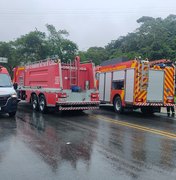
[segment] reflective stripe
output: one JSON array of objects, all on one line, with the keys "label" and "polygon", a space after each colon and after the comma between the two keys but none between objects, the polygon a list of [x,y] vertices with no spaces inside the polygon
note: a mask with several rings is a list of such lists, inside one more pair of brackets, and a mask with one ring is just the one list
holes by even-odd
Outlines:
[{"label": "reflective stripe", "polygon": [[174,96],[174,69],[170,67],[167,67],[164,69],[165,73],[165,77],[164,92],[164,102],[166,103],[167,101],[167,97],[170,96]]},{"label": "reflective stripe", "polygon": [[155,103],[136,103],[135,106],[159,106],[163,107],[170,106],[175,106],[175,104],[169,104]]},{"label": "reflective stripe", "polygon": [[59,107],[59,110],[94,110],[99,109],[99,107]]}]

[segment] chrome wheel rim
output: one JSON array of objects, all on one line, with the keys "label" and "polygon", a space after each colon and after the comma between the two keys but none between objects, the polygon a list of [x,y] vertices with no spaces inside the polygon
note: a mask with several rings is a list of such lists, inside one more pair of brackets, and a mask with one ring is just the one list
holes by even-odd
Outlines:
[{"label": "chrome wheel rim", "polygon": [[118,101],[117,100],[115,107],[116,105],[116,110],[119,111],[121,107],[121,103]]},{"label": "chrome wheel rim", "polygon": [[40,102],[40,110],[43,111],[45,106],[45,102],[44,99],[41,99]]},{"label": "chrome wheel rim", "polygon": [[36,109],[37,105],[37,101],[35,97],[33,100],[33,104],[31,105],[33,105],[33,109]]}]

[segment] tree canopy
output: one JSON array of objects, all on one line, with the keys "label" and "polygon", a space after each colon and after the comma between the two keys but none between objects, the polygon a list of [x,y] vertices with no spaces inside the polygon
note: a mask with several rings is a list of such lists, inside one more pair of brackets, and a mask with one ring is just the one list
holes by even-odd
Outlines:
[{"label": "tree canopy", "polygon": [[119,56],[124,55],[128,56],[130,58],[134,58],[134,55],[139,55],[143,57],[143,58],[147,58],[151,60],[158,59],[167,58],[172,60],[176,60],[176,55],[175,51],[176,45],[176,15],[170,15],[164,19],[160,18],[156,18],[144,16],[138,19],[137,21],[140,25],[140,27],[136,29],[136,31],[132,33],[129,33],[125,36],[121,37],[116,40],[112,41],[104,48],[111,52],[109,57],[115,57]]},{"label": "tree canopy", "polygon": [[82,60],[83,61],[92,60],[97,65],[103,61],[109,59],[116,58],[121,56],[125,56],[131,59],[135,58],[136,56],[140,56],[143,58],[147,58],[151,60],[166,58],[175,61],[176,59],[176,15],[170,15],[163,19],[144,16],[138,19],[139,27],[133,32],[131,32],[124,36],[119,37],[115,40],[110,41],[105,47],[91,47],[85,51],[78,51],[78,47],[77,44],[68,39],[69,33],[65,30],[58,30],[52,25],[46,24],[47,33],[36,30],[29,33],[18,38],[14,41],[6,42],[0,42],[0,57],[7,57],[9,61],[7,67],[11,70],[16,66],[25,63],[47,58],[47,57],[58,56],[62,61],[67,62],[71,59],[73,59],[75,55],[80,55]]},{"label": "tree canopy", "polygon": [[77,44],[66,38],[70,35],[69,34],[66,30],[61,30],[57,31],[55,27],[52,25],[47,24],[46,27],[48,32],[48,36],[45,32],[41,32],[37,30],[29,32],[29,33],[18,38],[14,41],[6,42],[0,42],[0,57],[4,57],[8,58],[8,63],[9,64],[5,65],[10,71],[11,72],[14,67],[18,65],[22,65],[26,63],[27,62],[31,62],[41,60],[50,57],[56,56],[60,58],[63,62],[74,58],[74,57],[77,53],[78,48]]}]

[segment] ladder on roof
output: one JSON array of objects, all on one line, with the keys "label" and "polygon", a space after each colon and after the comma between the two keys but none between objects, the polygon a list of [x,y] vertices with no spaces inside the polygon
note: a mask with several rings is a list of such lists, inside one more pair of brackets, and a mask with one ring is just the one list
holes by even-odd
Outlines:
[{"label": "ladder on roof", "polygon": [[79,65],[80,61],[79,57],[78,58],[77,56],[72,64],[70,60],[70,87],[75,86],[79,86]]},{"label": "ladder on roof", "polygon": [[71,60],[70,62],[70,87],[73,86],[77,85],[77,68],[75,63],[71,63]]}]

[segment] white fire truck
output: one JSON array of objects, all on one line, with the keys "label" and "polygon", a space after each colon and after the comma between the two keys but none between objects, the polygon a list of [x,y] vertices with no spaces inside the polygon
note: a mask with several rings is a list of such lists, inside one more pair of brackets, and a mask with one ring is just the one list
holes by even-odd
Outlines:
[{"label": "white fire truck", "polygon": [[164,59],[156,61],[150,62],[147,60],[142,60],[136,59],[131,61],[111,63],[107,64],[97,67],[97,73],[99,78],[97,83],[99,88],[100,98],[101,103],[108,103],[113,104],[115,111],[121,113],[123,112],[125,108],[131,109],[135,109],[140,108],[143,113],[147,113],[151,114],[155,112],[160,112],[161,107],[174,106],[175,82],[175,68],[172,62],[169,60]]},{"label": "white fire truck", "polygon": [[60,111],[69,110],[86,110],[91,109],[91,110],[99,108],[99,94],[96,88],[95,79],[95,68],[92,62],[85,63],[81,63],[78,55],[73,62],[65,63],[61,63],[60,59],[48,59],[32,63],[27,65],[23,67],[18,67],[14,69],[14,83],[18,84],[18,94],[20,99],[31,103],[34,110],[39,110],[44,113],[49,108],[54,108]]}]

